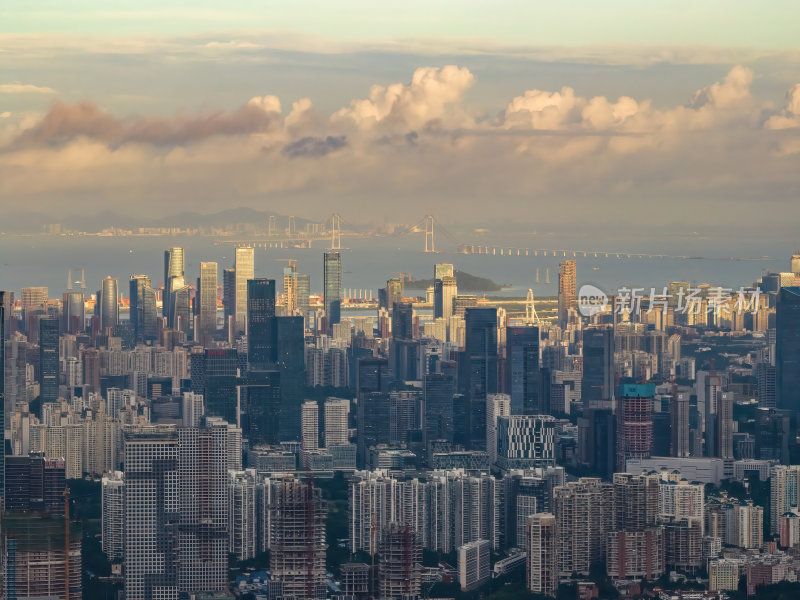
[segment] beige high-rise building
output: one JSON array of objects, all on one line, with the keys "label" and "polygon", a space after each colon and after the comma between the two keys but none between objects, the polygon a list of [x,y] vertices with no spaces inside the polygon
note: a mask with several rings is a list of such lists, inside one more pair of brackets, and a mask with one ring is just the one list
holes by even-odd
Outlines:
[{"label": "beige high-rise building", "polygon": [[318,420],[318,405],[316,401],[306,401],[302,403],[301,412],[301,425],[302,447],[303,451],[316,450],[319,448],[318,435],[319,437]]},{"label": "beige high-rise building", "polygon": [[528,517],[527,524],[526,547],[527,558],[526,563],[526,575],[527,587],[531,592],[548,596],[555,596],[559,582],[559,571],[557,561],[557,534],[556,517],[549,513],[537,513]]},{"label": "beige high-rise building", "polygon": [[349,442],[349,422],[350,402],[348,399],[334,398],[327,398],[324,404],[324,439],[325,447],[347,445]]},{"label": "beige high-rise building", "polygon": [[209,344],[213,339],[216,332],[217,318],[217,299],[218,277],[218,266],[216,262],[201,262],[200,266],[199,291],[199,334],[198,339],[205,346]]},{"label": "beige high-rise building", "polygon": [[235,305],[236,309],[235,314],[235,328],[237,335],[247,333],[247,281],[254,278],[254,248],[250,247],[237,247],[235,253]]},{"label": "beige high-rise building", "polygon": [[575,260],[567,260],[559,263],[558,298],[558,324],[562,329],[566,327],[569,319],[570,311],[577,309],[577,273]]}]

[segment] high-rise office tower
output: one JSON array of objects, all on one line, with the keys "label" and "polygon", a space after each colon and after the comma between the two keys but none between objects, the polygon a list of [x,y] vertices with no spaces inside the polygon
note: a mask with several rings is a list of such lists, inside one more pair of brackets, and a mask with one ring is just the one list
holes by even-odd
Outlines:
[{"label": "high-rise office tower", "polygon": [[583,372],[581,386],[582,403],[584,407],[593,408],[613,408],[615,373],[614,353],[615,347],[614,332],[611,327],[591,327],[584,330],[583,335]]},{"label": "high-rise office tower", "polygon": [[270,370],[266,371],[248,371],[247,384],[242,387],[242,402],[247,410],[246,434],[251,446],[259,444],[277,444],[285,439],[285,431],[281,424],[282,416],[280,374],[278,370]]},{"label": "high-rise office tower", "polygon": [[298,308],[298,287],[296,265],[294,261],[290,261],[289,265],[283,268],[283,298],[286,315],[294,315]]},{"label": "high-rise office tower", "polygon": [[124,491],[125,539],[126,564],[125,595],[129,600],[154,600],[178,597],[177,584],[177,531],[180,519],[179,508],[178,437],[173,428],[152,427],[147,430],[139,432],[131,430],[125,434],[125,471],[126,483]]},{"label": "high-rise office tower", "polygon": [[289,317],[275,317],[277,368],[280,374],[281,402],[281,430],[284,440],[297,440],[300,436],[300,409],[303,398],[303,392],[306,378],[305,363],[304,328],[303,318],[298,316]]},{"label": "high-rise office tower", "polygon": [[235,318],[236,311],[235,300],[236,281],[234,268],[227,268],[223,270],[223,300],[225,327],[227,328],[230,321]]},{"label": "high-rise office tower", "polygon": [[[5,431],[5,415],[6,411],[5,390],[5,354],[6,320],[5,315],[7,296],[9,292],[0,290],[0,365],[4,368],[0,368],[0,430]],[[4,439],[0,449],[0,459],[2,459],[2,464],[0,464],[0,510],[4,509],[3,503],[6,495],[5,490],[5,456],[6,454],[5,443]]]},{"label": "high-rise office tower", "polygon": [[397,302],[393,305],[392,320],[392,335],[393,339],[399,339],[408,340],[413,338],[413,304],[409,302]]},{"label": "high-rise office tower", "polygon": [[59,352],[59,322],[55,319],[40,319],[39,324],[40,376],[40,395],[43,402],[56,402],[59,397],[59,375],[60,371]]},{"label": "high-rise office tower", "polygon": [[404,296],[404,279],[400,277],[395,277],[388,280],[386,284],[385,293],[386,308],[390,311],[392,311],[396,303],[402,303]]},{"label": "high-rise office tower", "polygon": [[32,332],[31,328],[32,326],[30,318],[32,315],[44,313],[47,309],[48,299],[48,288],[40,286],[38,287],[25,287],[21,288],[22,317],[26,333],[31,337]]},{"label": "high-rise office tower", "polygon": [[526,327],[506,327],[506,376],[505,389],[511,400],[511,413],[516,414],[525,414],[529,415],[549,413],[549,406],[543,406],[540,394],[541,388],[539,361],[539,328],[534,326]]},{"label": "high-rise office tower", "polygon": [[717,456],[724,459],[734,459],[733,446],[733,439],[734,427],[733,414],[734,396],[733,392],[723,392],[718,395],[716,420],[717,430],[717,442],[716,444]]},{"label": "high-rise office tower", "polygon": [[173,247],[165,251],[164,278],[164,289],[162,297],[162,315],[167,318],[170,327],[174,327],[172,320],[173,311],[172,306],[172,296],[175,290],[182,288],[186,285],[185,278],[185,260],[184,249],[181,247]]},{"label": "high-rise office tower", "polygon": [[800,413],[800,287],[781,287],[777,297],[776,316],[776,374],[777,404],[779,408],[789,410],[796,414]]},{"label": "high-rise office tower", "polygon": [[105,330],[109,328],[113,330],[116,328],[119,321],[118,292],[118,280],[109,276],[102,280],[101,285],[100,313],[101,321],[101,327]]},{"label": "high-rise office tower", "polygon": [[326,594],[325,572],[326,560],[325,525],[327,505],[321,496],[320,490],[314,487],[312,481],[304,482],[294,478],[286,478],[275,483],[269,509],[270,521],[272,525],[270,552],[270,571],[272,576],[282,583],[284,596],[314,600],[323,600]]},{"label": "high-rise office tower", "polygon": [[530,591],[535,593],[554,597],[558,588],[559,580],[556,549],[557,545],[556,517],[552,514],[546,513],[537,513],[528,517],[526,543],[527,586]]},{"label": "high-rise office tower", "polygon": [[301,412],[301,445],[303,450],[317,450],[319,447],[319,407],[316,401],[310,400],[302,403]]},{"label": "high-rise office tower", "polygon": [[[173,290],[170,303],[172,314],[171,327],[181,331],[188,335],[190,331],[192,323],[191,296],[191,288],[187,285],[183,286]],[[173,282],[176,286],[177,279]]]},{"label": "high-rise office tower", "polygon": [[235,253],[235,323],[236,335],[247,334],[247,305],[248,281],[254,278],[254,248],[250,247],[237,247]]},{"label": "high-rise office tower", "polygon": [[[446,318],[452,315],[452,299],[457,295],[453,266],[452,264],[436,264],[434,268],[434,318]],[[448,286],[444,285],[444,278],[448,278]],[[452,294],[448,293],[452,290]]]},{"label": "high-rise office tower", "polygon": [[487,418],[486,431],[486,449],[489,455],[490,464],[493,465],[497,462],[498,454],[498,449],[497,445],[498,437],[498,418],[511,415],[511,399],[509,395],[505,394],[489,394],[487,397],[487,403],[486,414]]},{"label": "high-rise office tower", "polygon": [[625,472],[627,459],[642,459],[651,457],[653,445],[653,404],[655,393],[655,386],[651,384],[623,384],[620,388],[617,411],[617,472]]},{"label": "high-rise office tower", "polygon": [[203,345],[208,345],[213,339],[216,333],[217,311],[218,266],[216,262],[200,262],[199,295],[199,336],[197,336]]},{"label": "high-rise office tower", "polygon": [[453,398],[455,394],[455,382],[452,374],[438,373],[429,373],[424,376],[424,400],[425,404],[424,417],[424,439],[426,443],[436,440],[442,440],[452,443],[454,434]]},{"label": "high-rise office tower", "polygon": [[350,400],[339,398],[326,398],[324,405],[324,443],[326,448],[328,447],[346,445],[349,443],[349,424]]},{"label": "high-rise office tower", "polygon": [[247,294],[248,366],[249,370],[267,370],[275,367],[277,360],[277,349],[275,308],[276,296],[274,280],[260,278],[247,281],[248,290]]},{"label": "high-rise office tower", "polygon": [[462,389],[468,394],[469,410],[467,415],[470,447],[477,450],[485,450],[486,438],[486,395],[498,392],[497,379],[497,310],[493,308],[468,308],[465,313],[466,343],[463,355],[463,369]]},{"label": "high-rise office tower", "polygon": [[237,350],[229,348],[213,348],[205,350],[203,373],[203,382],[202,391],[205,401],[205,415],[209,417],[219,417],[232,424],[239,424],[239,412],[237,388],[239,381],[239,363]]},{"label": "high-rise office tower", "polygon": [[327,320],[329,331],[333,324],[340,322],[341,302],[341,254],[337,251],[328,251],[324,253],[323,267],[324,281],[324,295],[323,299],[325,315]]},{"label": "high-rise office tower", "polygon": [[577,283],[576,260],[567,260],[559,263],[558,294],[558,324],[562,329],[566,327],[569,320],[570,311],[577,309]]},{"label": "high-rise office tower", "polygon": [[688,394],[680,393],[675,393],[670,402],[671,436],[671,455],[675,457],[686,458],[690,456],[689,429],[689,399]]},{"label": "high-rise office tower", "polygon": [[296,276],[297,304],[297,308],[302,316],[305,317],[308,315],[310,308],[309,297],[310,299],[310,275],[297,273]]},{"label": "high-rise office tower", "polygon": [[134,326],[135,341],[140,342],[157,339],[157,316],[156,293],[151,284],[151,280],[146,275],[133,275],[130,280],[130,319]]},{"label": "high-rise office tower", "polygon": [[440,279],[434,279],[434,318],[443,318],[447,319],[454,314],[454,301],[458,293],[457,283],[456,278],[450,275],[445,275]]},{"label": "high-rise office tower", "polygon": [[82,333],[85,327],[85,319],[84,296],[83,291],[70,289],[62,294],[62,313],[63,321],[62,330],[67,333],[74,334]]}]

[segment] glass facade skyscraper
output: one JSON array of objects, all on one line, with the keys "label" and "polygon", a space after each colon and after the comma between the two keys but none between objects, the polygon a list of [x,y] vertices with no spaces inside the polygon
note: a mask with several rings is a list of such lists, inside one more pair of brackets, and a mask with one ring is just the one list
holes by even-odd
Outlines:
[{"label": "glass facade skyscraper", "polygon": [[259,278],[247,281],[248,288],[247,297],[248,360],[249,370],[255,371],[273,369],[277,361],[275,321],[276,286],[275,280]]},{"label": "glass facade skyscraper", "polygon": [[237,247],[235,253],[235,317],[236,321],[235,330],[237,335],[242,334],[247,334],[247,297],[248,281],[254,278],[254,248],[250,247]]},{"label": "glass facade skyscraper", "polygon": [[217,316],[217,288],[218,266],[216,262],[201,262],[198,294],[199,296],[199,335],[195,337],[203,344],[206,345],[213,340],[216,332]]},{"label": "glass facade skyscraper", "polygon": [[528,415],[545,414],[549,407],[542,406],[540,391],[539,347],[539,327],[529,326],[527,327],[507,327],[506,332],[506,378],[505,385],[506,393],[511,397],[511,413]]},{"label": "glass facade skyscraper", "polygon": [[101,289],[101,307],[100,311],[101,321],[101,325],[104,330],[109,328],[113,330],[117,326],[119,319],[118,296],[118,282],[116,278],[107,277],[102,280]]},{"label": "glass facade skyscraper", "polygon": [[56,402],[59,397],[59,324],[57,319],[44,318],[39,321],[40,376],[40,394],[42,402]]},{"label": "glass facade skyscraper", "polygon": [[340,322],[341,300],[341,252],[333,251],[324,252],[324,309],[329,329],[334,324]]},{"label": "glass facade skyscraper", "polygon": [[462,387],[467,395],[469,408],[467,415],[470,448],[484,451],[486,443],[486,395],[498,392],[497,312],[496,308],[467,308],[465,314],[465,350],[463,354],[463,362]]},{"label": "glass facade skyscraper", "polygon": [[781,287],[778,294],[776,312],[776,383],[778,408],[790,410],[796,419],[800,408],[800,286]]}]

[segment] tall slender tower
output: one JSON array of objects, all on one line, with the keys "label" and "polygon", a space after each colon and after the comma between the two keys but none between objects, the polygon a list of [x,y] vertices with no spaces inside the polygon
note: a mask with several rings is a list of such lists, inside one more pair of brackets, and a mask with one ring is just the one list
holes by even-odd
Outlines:
[{"label": "tall slender tower", "polygon": [[236,325],[235,329],[237,334],[247,334],[247,281],[254,278],[254,248],[250,247],[238,247],[235,253],[235,287]]},{"label": "tall slender tower", "polygon": [[553,514],[545,513],[539,513],[528,516],[526,541],[527,563],[527,587],[532,592],[549,596],[555,596],[558,588],[559,576],[556,550],[557,546],[556,519]]},{"label": "tall slender tower", "polygon": [[559,263],[558,314],[558,326],[565,329],[568,322],[570,311],[577,308],[577,295],[576,264],[576,260],[569,260]]},{"label": "tall slender tower", "polygon": [[329,251],[324,253],[324,309],[329,328],[334,324],[340,322],[341,300],[341,254],[337,251]]},{"label": "tall slender tower", "polygon": [[119,321],[118,294],[118,280],[109,276],[102,280],[101,287],[101,308],[100,313],[101,321],[101,325],[104,330],[108,328],[115,329]]},{"label": "tall slender tower", "polygon": [[40,393],[42,402],[57,402],[59,395],[59,324],[57,319],[44,319],[39,320],[40,375]]},{"label": "tall slender tower", "polygon": [[213,339],[216,333],[217,311],[218,266],[216,262],[200,262],[199,295],[199,339],[203,345],[208,345]]},{"label": "tall slender tower", "polygon": [[164,291],[162,299],[162,315],[167,317],[170,326],[175,326],[172,322],[173,315],[172,304],[172,295],[174,291],[185,286],[185,262],[184,249],[181,247],[173,247],[165,251],[164,280]]}]

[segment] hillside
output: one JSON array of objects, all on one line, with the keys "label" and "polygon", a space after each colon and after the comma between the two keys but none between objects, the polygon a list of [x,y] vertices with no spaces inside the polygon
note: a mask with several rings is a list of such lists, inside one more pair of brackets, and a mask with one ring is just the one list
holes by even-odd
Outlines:
[{"label": "hillside", "polygon": [[[489,279],[476,276],[462,271],[456,270],[454,273],[459,290],[464,291],[486,292],[499,291],[503,289],[501,285],[496,283]],[[405,289],[423,290],[433,285],[433,278],[423,279],[407,280],[405,283]]]}]

